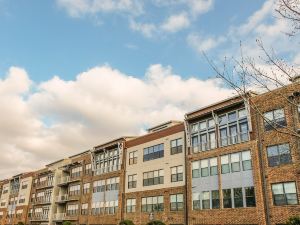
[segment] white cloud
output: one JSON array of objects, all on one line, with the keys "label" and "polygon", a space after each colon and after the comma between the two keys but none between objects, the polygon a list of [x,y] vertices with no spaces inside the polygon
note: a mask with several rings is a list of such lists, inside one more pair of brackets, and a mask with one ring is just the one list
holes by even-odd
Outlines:
[{"label": "white cloud", "polygon": [[133,21],[135,20],[130,20],[130,28],[134,31],[140,32],[142,34],[146,37],[149,38],[153,37],[156,32],[157,32],[157,28],[155,24],[149,23],[140,23]]},{"label": "white cloud", "polygon": [[1,151],[0,164],[0,179],[17,173],[39,168],[50,162],[90,148],[96,145],[122,135],[136,135],[140,133],[142,128],[173,119],[183,120],[183,113],[219,100],[231,95],[231,91],[222,87],[222,83],[219,79],[202,80],[195,78],[184,79],[179,75],[174,74],[171,67],[164,67],[158,64],[150,66],[147,70],[144,77],[140,79],[123,73],[108,66],[95,67],[78,75],[75,80],[66,81],[57,76],[49,80],[39,84],[32,84],[25,70],[17,68],[11,68],[6,77],[0,81],[0,102],[1,106],[0,129],[0,147]]},{"label": "white cloud", "polygon": [[206,13],[212,9],[214,4],[214,0],[187,0],[187,3],[190,9],[192,15],[195,16]]},{"label": "white cloud", "polygon": [[116,12],[129,14],[134,15],[138,15],[142,13],[143,11],[143,7],[140,1],[138,0],[56,0],[59,6],[66,10],[70,16],[74,17],[78,17],[91,14],[93,15],[99,13],[111,13]]},{"label": "white cloud", "polygon": [[201,53],[204,51],[205,52],[217,47],[218,46],[226,40],[225,37],[217,37],[219,38],[211,37],[204,37],[198,34],[194,34],[196,33],[192,34],[189,34],[187,38],[187,41],[190,46],[198,52]]},{"label": "white cloud", "polygon": [[181,13],[176,15],[172,15],[161,25],[161,29],[167,32],[176,32],[183,29],[188,27],[190,24],[190,23],[189,19],[186,13]]}]

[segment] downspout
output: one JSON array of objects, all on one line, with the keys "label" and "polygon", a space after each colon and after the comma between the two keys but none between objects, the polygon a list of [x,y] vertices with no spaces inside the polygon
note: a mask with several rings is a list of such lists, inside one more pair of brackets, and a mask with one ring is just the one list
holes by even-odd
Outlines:
[{"label": "downspout", "polygon": [[185,129],[184,142],[184,147],[185,155],[184,153],[185,160],[184,158],[185,166],[185,178],[184,193],[185,191],[184,198],[185,207],[184,218],[185,225],[188,225],[188,193],[187,186],[188,188],[187,179],[187,174],[189,169],[188,168],[188,159],[187,157],[189,153],[190,145],[189,131],[189,127],[188,125],[186,116],[185,115],[184,125]]}]

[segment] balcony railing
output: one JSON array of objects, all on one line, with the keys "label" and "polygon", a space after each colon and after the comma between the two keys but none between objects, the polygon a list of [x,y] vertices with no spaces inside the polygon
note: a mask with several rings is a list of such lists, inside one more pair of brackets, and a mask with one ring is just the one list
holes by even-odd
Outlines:
[{"label": "balcony railing", "polygon": [[65,194],[67,195],[63,195],[57,196],[56,195],[55,202],[59,203],[63,203],[69,200],[69,195]]},{"label": "balcony railing", "polygon": [[53,187],[54,182],[52,181],[54,180],[47,180],[49,181],[39,182],[35,184],[36,189],[46,188],[49,187]]},{"label": "balcony railing", "polygon": [[71,220],[69,221],[74,220],[78,220],[78,216],[77,214],[75,215],[69,215],[65,213],[57,213],[53,215],[53,219],[54,221],[58,221]]},{"label": "balcony railing", "polygon": [[35,205],[42,204],[50,204],[51,202],[51,197],[40,197],[42,198],[38,198],[34,199],[33,204],[37,204]]},{"label": "balcony railing", "polygon": [[32,221],[48,221],[49,219],[49,215],[47,214],[34,214],[36,215],[32,215],[30,219]]},{"label": "balcony railing", "polygon": [[111,172],[120,170],[121,169],[121,165],[114,165],[112,166],[100,168],[95,169],[94,174],[97,175],[98,175]]},{"label": "balcony railing", "polygon": [[203,142],[193,146],[192,147],[194,153],[202,151],[205,151],[213,149],[217,147],[216,141],[215,140],[213,141]]}]

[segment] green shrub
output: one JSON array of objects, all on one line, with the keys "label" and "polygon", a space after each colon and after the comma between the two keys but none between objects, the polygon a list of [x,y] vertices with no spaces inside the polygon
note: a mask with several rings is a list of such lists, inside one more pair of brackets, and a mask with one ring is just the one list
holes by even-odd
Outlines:
[{"label": "green shrub", "polygon": [[120,222],[119,225],[134,225],[134,223],[130,220],[124,220]]},{"label": "green shrub", "polygon": [[73,224],[69,221],[65,221],[64,220],[63,225],[71,225]]},{"label": "green shrub", "polygon": [[162,223],[164,222],[157,220],[153,220],[155,221],[151,221],[146,224],[149,225],[165,225],[165,223]]},{"label": "green shrub", "polygon": [[287,222],[286,225],[300,225],[300,217],[298,216],[293,216],[295,217],[290,217]]}]

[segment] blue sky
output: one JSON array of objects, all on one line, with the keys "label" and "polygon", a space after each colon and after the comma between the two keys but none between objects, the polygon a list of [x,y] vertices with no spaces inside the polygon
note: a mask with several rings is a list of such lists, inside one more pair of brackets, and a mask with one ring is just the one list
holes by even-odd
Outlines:
[{"label": "blue sky", "polygon": [[216,78],[214,73],[203,58],[203,51],[219,65],[224,57],[238,57],[240,50],[239,44],[242,40],[244,54],[255,59],[256,63],[263,69],[271,70],[260,58],[262,54],[254,40],[261,38],[267,49],[273,47],[276,53],[296,66],[300,66],[299,36],[292,39],[283,33],[290,27],[287,21],[281,19],[275,14],[276,0],[98,0],[0,0],[0,103],[1,107],[0,128],[0,179],[23,172],[37,169],[46,164],[83,151],[121,136],[134,136],[144,134],[147,128],[171,120],[183,120],[185,113],[233,95],[234,91],[227,87],[221,79]]},{"label": "blue sky", "polygon": [[[8,1],[2,0],[0,4],[0,27],[2,31],[0,37],[0,74],[4,75],[8,68],[13,65],[25,68],[30,74],[31,80],[40,81],[50,79],[54,74],[66,79],[72,79],[79,73],[95,66],[107,63],[123,72],[136,76],[143,76],[146,69],[149,65],[159,63],[165,65],[171,65],[176,73],[186,77],[196,75],[204,78],[214,75],[203,59],[187,42],[187,36],[191,33],[198,33],[208,36],[217,36],[225,35],[231,26],[238,26],[246,22],[249,16],[262,7],[263,1],[255,0],[242,1],[238,0],[215,1],[207,12],[196,16],[188,27],[177,32],[158,34],[153,37],[149,38],[140,33],[130,29],[129,22],[130,13],[114,12],[102,12],[91,14],[87,13],[79,16],[70,16],[65,8],[56,1],[45,0],[41,1],[35,0],[12,0]],[[169,5],[160,7],[149,1],[145,1],[143,14],[135,16],[135,20],[151,23],[160,23],[172,15],[186,10],[185,4]],[[238,43],[223,43],[220,48],[228,48]],[[209,52],[212,58],[221,50]]]}]

